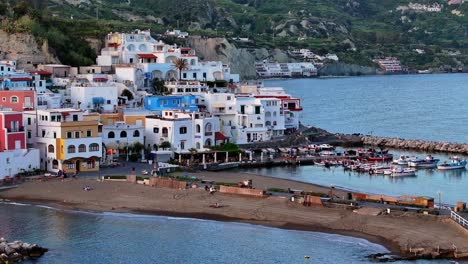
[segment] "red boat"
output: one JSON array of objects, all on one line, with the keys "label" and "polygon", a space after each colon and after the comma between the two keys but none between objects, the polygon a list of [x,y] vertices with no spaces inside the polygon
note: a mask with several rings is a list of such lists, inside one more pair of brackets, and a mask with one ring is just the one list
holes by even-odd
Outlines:
[{"label": "red boat", "polygon": [[393,155],[391,154],[374,154],[367,157],[365,158],[369,161],[376,161],[380,162],[391,161],[393,160]]}]

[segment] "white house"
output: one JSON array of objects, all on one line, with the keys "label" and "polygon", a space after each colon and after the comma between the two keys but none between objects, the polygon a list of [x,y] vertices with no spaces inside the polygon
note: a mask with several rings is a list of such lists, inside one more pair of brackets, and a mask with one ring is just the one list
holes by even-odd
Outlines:
[{"label": "white house", "polygon": [[100,112],[114,112],[117,110],[118,102],[119,90],[118,86],[114,83],[102,82],[84,82],[80,83],[73,83],[70,88],[70,93],[71,103],[78,108],[84,110],[94,110]]},{"label": "white house", "polygon": [[155,116],[147,116],[146,119],[145,134],[147,147],[148,146],[155,148],[159,146],[163,142],[167,141],[171,143],[171,148],[176,152],[186,152],[192,148],[199,150],[204,150],[204,146],[208,147],[215,144],[215,135],[219,130],[219,119],[206,113],[194,112],[184,112],[173,110],[164,110],[161,115]]},{"label": "white house", "polygon": [[101,134],[102,140],[104,144],[108,150],[110,149],[118,151],[120,149],[124,149],[131,146],[136,143],[144,144],[144,127],[141,125],[131,125],[121,121],[118,121],[111,125],[103,125]]},{"label": "white house", "polygon": [[99,170],[100,162],[102,155],[102,139],[98,134],[98,120],[86,120],[82,110],[72,109],[47,109],[49,110],[28,111],[24,112],[24,124],[27,131],[27,142],[40,150],[41,164],[41,169],[56,172],[60,170],[65,170],[69,172],[90,171],[95,171]]}]

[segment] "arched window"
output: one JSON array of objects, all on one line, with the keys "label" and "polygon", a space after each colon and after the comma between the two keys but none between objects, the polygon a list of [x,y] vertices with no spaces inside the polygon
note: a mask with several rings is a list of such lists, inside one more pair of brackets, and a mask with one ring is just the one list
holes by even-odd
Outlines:
[{"label": "arched window", "polygon": [[200,133],[201,131],[201,127],[198,123],[196,126],[196,133]]},{"label": "arched window", "polygon": [[277,115],[276,111],[274,111],[273,114],[274,117],[278,116]]},{"label": "arched window", "polygon": [[212,124],[211,123],[207,123],[205,126],[205,132],[212,132]]},{"label": "arched window", "polygon": [[200,149],[201,147],[199,142],[197,142],[196,145],[196,149]]},{"label": "arched window", "polygon": [[277,121],[273,121],[273,125],[276,126],[277,125]]},{"label": "arched window", "polygon": [[127,136],[127,132],[125,131],[121,131],[120,136],[122,138],[126,138]]},{"label": "arched window", "polygon": [[89,151],[99,151],[99,144],[95,143],[93,143],[89,145]]},{"label": "arched window", "polygon": [[53,160],[52,165],[52,169],[58,169],[59,164],[57,160]]},{"label": "arched window", "polygon": [[205,142],[205,146],[209,146],[207,147],[211,146],[211,139],[208,138]]},{"label": "arched window", "polygon": [[167,127],[163,127],[162,130],[162,135],[163,137],[167,137],[168,135],[168,128]]},{"label": "arched window", "polygon": [[266,121],[265,125],[267,126],[271,126],[271,122],[270,121]]},{"label": "arched window", "polygon": [[71,146],[68,146],[67,152],[70,153],[75,153],[76,151],[76,149],[74,145],[69,145]]},{"label": "arched window", "polygon": [[48,144],[48,152],[50,153],[54,153],[54,147],[51,143],[49,146]]},{"label": "arched window", "polygon": [[265,117],[271,117],[271,112],[267,111],[266,113],[265,111]]},{"label": "arched window", "polygon": [[140,132],[137,130],[135,130],[133,134],[133,137],[139,137],[140,136]]},{"label": "arched window", "polygon": [[108,138],[115,138],[115,133],[112,131],[111,130],[108,134]]},{"label": "arched window", "polygon": [[86,152],[86,145],[84,144],[80,144],[78,148],[78,152],[82,153],[80,152]]}]

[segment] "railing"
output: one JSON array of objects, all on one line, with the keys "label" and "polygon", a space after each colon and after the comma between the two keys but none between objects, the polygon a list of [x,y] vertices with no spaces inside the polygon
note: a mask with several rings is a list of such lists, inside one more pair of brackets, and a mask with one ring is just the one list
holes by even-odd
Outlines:
[{"label": "railing", "polygon": [[7,128],[7,132],[10,133],[24,132],[24,127],[18,127],[14,128]]},{"label": "railing", "polygon": [[454,211],[450,210],[451,214],[450,216],[452,220],[453,220],[460,225],[465,228],[468,229],[468,220],[464,218],[458,214]]}]

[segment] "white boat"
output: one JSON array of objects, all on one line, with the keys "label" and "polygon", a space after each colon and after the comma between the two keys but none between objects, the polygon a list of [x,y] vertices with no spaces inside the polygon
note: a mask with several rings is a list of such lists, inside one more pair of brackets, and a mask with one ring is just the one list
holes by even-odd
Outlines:
[{"label": "white boat", "polygon": [[408,165],[408,163],[411,159],[415,159],[415,157],[405,156],[407,155],[402,155],[397,159],[393,160],[393,162],[392,163],[396,165]]},{"label": "white boat", "polygon": [[411,176],[415,176],[416,174],[416,169],[410,168],[403,168],[399,167],[401,168],[393,168],[390,170],[386,170],[383,175],[387,175],[391,177],[398,177]]},{"label": "white boat", "polygon": [[324,150],[333,150],[335,149],[334,146],[327,144],[322,144],[318,146],[319,149],[323,151]]},{"label": "white boat", "polygon": [[434,158],[430,155],[429,155],[424,159],[417,159],[419,158],[412,159],[409,161],[408,162],[408,166],[412,167],[421,168],[436,168],[439,161],[439,159],[436,159]]},{"label": "white boat", "polygon": [[453,156],[451,162],[444,162],[444,163],[437,166],[438,169],[441,170],[448,170],[461,169],[465,169],[467,162],[466,160],[461,160],[457,157],[455,156],[454,158]]}]

